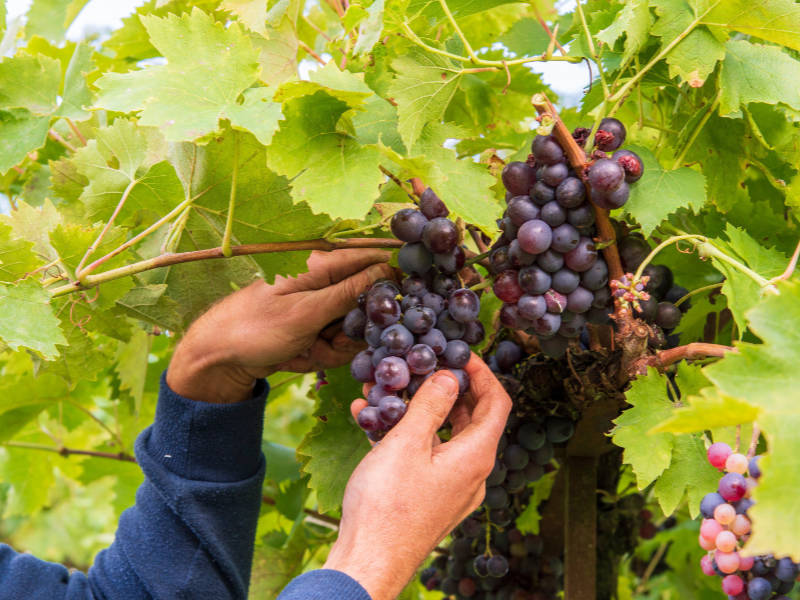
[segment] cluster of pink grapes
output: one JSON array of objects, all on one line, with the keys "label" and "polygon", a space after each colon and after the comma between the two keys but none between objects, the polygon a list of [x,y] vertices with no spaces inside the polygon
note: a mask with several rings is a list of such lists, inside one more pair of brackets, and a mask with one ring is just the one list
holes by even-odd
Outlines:
[{"label": "cluster of pink grapes", "polygon": [[776,559],[773,555],[749,556],[739,551],[750,536],[752,524],[747,514],[753,504],[750,494],[761,475],[758,456],[748,460],[747,456],[734,452],[726,443],[718,442],[709,446],[707,454],[709,462],[715,467],[726,472],[719,481],[718,491],[707,494],[702,500],[700,507],[703,518],[700,530],[699,545],[708,552],[701,560],[701,568],[705,575],[722,577],[722,590],[731,600],[766,600],[771,599],[788,600],[786,595],[790,593],[798,576],[798,564],[787,557]]}]

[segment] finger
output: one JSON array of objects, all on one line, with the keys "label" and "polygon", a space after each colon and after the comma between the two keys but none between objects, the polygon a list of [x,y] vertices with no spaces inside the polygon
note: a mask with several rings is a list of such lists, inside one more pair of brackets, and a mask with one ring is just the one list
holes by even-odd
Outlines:
[{"label": "finger", "polygon": [[457,435],[467,427],[471,421],[471,408],[459,399],[456,403],[450,413],[449,420],[452,426],[451,436]]},{"label": "finger", "polygon": [[335,350],[351,352],[357,352],[366,349],[368,346],[366,342],[359,340],[354,340],[350,338],[341,331],[334,336],[332,340],[329,340],[331,345]]},{"label": "finger", "polygon": [[358,420],[358,415],[368,404],[366,400],[361,398],[359,398],[352,401],[350,406],[350,410],[354,420]]},{"label": "finger", "polygon": [[325,274],[328,278],[318,289],[335,284],[375,264],[388,263],[391,257],[391,253],[387,251],[378,249],[344,249],[331,252],[312,252],[307,262],[310,274]]},{"label": "finger", "polygon": [[486,457],[493,458],[500,438],[504,430],[512,405],[511,401],[506,391],[485,363],[473,353],[465,369],[470,376],[471,386],[471,393],[475,401],[475,406],[472,412],[471,421],[459,434],[454,436],[448,443],[461,459],[465,458],[460,451],[468,451],[475,461]]},{"label": "finger", "polygon": [[396,440],[402,438],[416,444],[431,444],[433,437],[446,419],[456,401],[458,393],[458,382],[453,374],[445,370],[437,372],[423,383],[408,406],[408,412],[392,431]]},{"label": "finger", "polygon": [[387,263],[374,264],[359,272],[344,279],[333,285],[309,294],[303,301],[313,304],[315,310],[310,314],[314,315],[314,321],[320,328],[326,325],[333,319],[343,316],[357,305],[357,297],[378,279],[391,277],[393,272]]},{"label": "finger", "polygon": [[357,352],[357,350],[339,350],[335,349],[325,340],[319,338],[313,342],[311,347],[302,354],[279,365],[280,369],[295,372],[307,372],[321,370],[341,366],[350,362]]}]

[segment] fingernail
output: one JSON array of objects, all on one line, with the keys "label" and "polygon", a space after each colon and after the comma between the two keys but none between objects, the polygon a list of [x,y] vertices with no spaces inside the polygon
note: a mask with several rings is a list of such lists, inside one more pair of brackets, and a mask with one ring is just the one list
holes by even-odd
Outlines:
[{"label": "fingernail", "polygon": [[458,384],[453,376],[442,372],[441,372],[434,375],[431,379],[432,383],[441,389],[445,393],[448,395],[455,395],[458,391]]}]

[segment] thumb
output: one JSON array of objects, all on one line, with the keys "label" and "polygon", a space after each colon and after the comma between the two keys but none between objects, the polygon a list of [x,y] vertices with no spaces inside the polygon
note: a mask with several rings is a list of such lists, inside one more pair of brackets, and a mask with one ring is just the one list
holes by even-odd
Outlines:
[{"label": "thumb", "polygon": [[415,394],[408,406],[408,411],[392,432],[397,437],[403,437],[407,439],[413,439],[417,444],[419,439],[427,444],[431,444],[434,436],[447,418],[457,398],[459,387],[458,382],[454,375],[446,370],[442,370],[427,379]]},{"label": "thumb", "polygon": [[358,296],[367,290],[372,283],[381,278],[393,278],[393,272],[390,266],[385,263],[375,264],[336,283],[313,293],[315,299],[319,304],[316,313],[323,326],[328,324],[332,320],[343,316],[350,310],[356,306]]}]

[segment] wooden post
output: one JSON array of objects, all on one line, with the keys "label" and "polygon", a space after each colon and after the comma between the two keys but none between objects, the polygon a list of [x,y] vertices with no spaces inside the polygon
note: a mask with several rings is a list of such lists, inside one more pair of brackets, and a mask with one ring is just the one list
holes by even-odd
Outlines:
[{"label": "wooden post", "polygon": [[565,557],[564,565],[565,573],[565,600],[596,600],[597,536],[597,500],[596,496],[597,478],[597,457],[568,456],[564,467],[566,472],[565,515],[564,521]]}]

